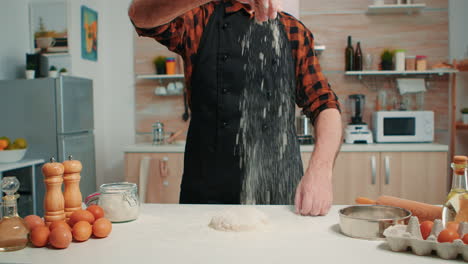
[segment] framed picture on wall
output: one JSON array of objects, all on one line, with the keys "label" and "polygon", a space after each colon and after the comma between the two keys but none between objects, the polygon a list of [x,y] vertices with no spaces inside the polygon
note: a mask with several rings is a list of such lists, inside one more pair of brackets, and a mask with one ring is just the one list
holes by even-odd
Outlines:
[{"label": "framed picture on wall", "polygon": [[81,8],[81,50],[82,58],[88,60],[97,61],[98,57],[98,13],[94,10],[87,7],[83,5]]},{"label": "framed picture on wall", "polygon": [[30,16],[30,20],[31,46],[31,51],[34,53],[68,53],[68,46],[67,3],[65,2],[43,3],[31,3],[29,8]]}]

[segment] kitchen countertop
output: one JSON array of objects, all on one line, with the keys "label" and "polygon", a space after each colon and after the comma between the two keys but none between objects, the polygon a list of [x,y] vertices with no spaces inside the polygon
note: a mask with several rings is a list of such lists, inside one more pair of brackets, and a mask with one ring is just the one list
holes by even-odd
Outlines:
[{"label": "kitchen countertop", "polygon": [[[448,152],[448,147],[447,145],[427,143],[415,143],[401,144],[389,143],[387,144],[342,144],[341,151],[344,152]],[[124,147],[124,153],[183,153],[186,147],[182,144],[166,145],[138,144]],[[314,147],[313,145],[301,145],[301,152],[312,152]]]},{"label": "kitchen countertop", "polygon": [[326,217],[304,217],[295,215],[288,206],[255,206],[260,210],[267,214],[270,220],[270,226],[267,230],[235,233],[216,231],[207,226],[212,216],[229,205],[178,205],[144,204],[139,219],[133,222],[113,225],[113,230],[109,237],[104,239],[91,239],[82,243],[73,243],[65,250],[54,250],[46,248],[28,248],[14,252],[0,253],[0,263],[136,263],[231,263],[235,264],[244,263],[353,263],[368,264],[421,263],[448,263],[455,262],[440,259],[436,257],[421,257],[408,253],[395,253],[382,241],[368,241],[349,238],[340,233],[338,223],[338,210],[343,206],[334,206]]}]

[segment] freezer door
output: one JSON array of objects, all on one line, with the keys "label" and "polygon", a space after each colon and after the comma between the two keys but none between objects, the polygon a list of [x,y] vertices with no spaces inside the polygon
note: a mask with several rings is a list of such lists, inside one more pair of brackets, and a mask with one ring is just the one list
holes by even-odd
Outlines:
[{"label": "freezer door", "polygon": [[59,161],[63,161],[67,159],[69,155],[72,155],[74,160],[78,160],[82,162],[83,168],[81,174],[80,189],[84,200],[85,197],[92,193],[96,192],[96,181],[95,158],[94,135],[93,133],[77,133],[79,134],[63,135],[59,135],[59,144],[58,142],[59,150]]},{"label": "freezer door", "polygon": [[73,77],[69,76],[66,76],[56,79],[57,85],[56,84],[57,120],[57,134],[63,134],[74,133],[93,130],[94,128],[93,111],[93,92],[92,81],[88,79]]}]

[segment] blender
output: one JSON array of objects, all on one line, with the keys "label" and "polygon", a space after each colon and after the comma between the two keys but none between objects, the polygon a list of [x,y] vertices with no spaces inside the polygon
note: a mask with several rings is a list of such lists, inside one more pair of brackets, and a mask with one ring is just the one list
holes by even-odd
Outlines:
[{"label": "blender", "polygon": [[349,101],[350,111],[352,115],[351,119],[351,123],[349,123],[345,130],[345,143],[352,144],[369,144],[373,143],[373,138],[372,134],[369,129],[367,124],[362,121],[363,114],[365,103],[365,95],[361,94],[353,94],[349,96]]}]

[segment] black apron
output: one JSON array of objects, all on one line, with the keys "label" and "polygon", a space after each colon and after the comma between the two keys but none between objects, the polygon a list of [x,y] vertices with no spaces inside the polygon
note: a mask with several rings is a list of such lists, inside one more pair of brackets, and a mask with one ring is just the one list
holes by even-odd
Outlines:
[{"label": "black apron", "polygon": [[[216,5],[216,9],[204,31],[197,54],[190,58],[194,66],[191,84],[191,109],[192,115],[188,132],[184,161],[184,172],[181,187],[180,203],[197,204],[234,204],[245,203],[268,204],[292,204],[296,186],[303,174],[299,146],[295,133],[295,83],[294,64],[290,45],[283,25],[277,20],[269,23],[277,23],[280,32],[273,33],[266,23],[262,25],[258,24],[244,10],[229,14],[224,12],[229,0]],[[272,48],[273,38],[281,38],[281,56],[278,56],[279,49]],[[252,151],[254,146],[266,153],[260,154],[256,151]],[[252,195],[245,195],[247,188]],[[253,179],[256,184],[251,184]]]}]

